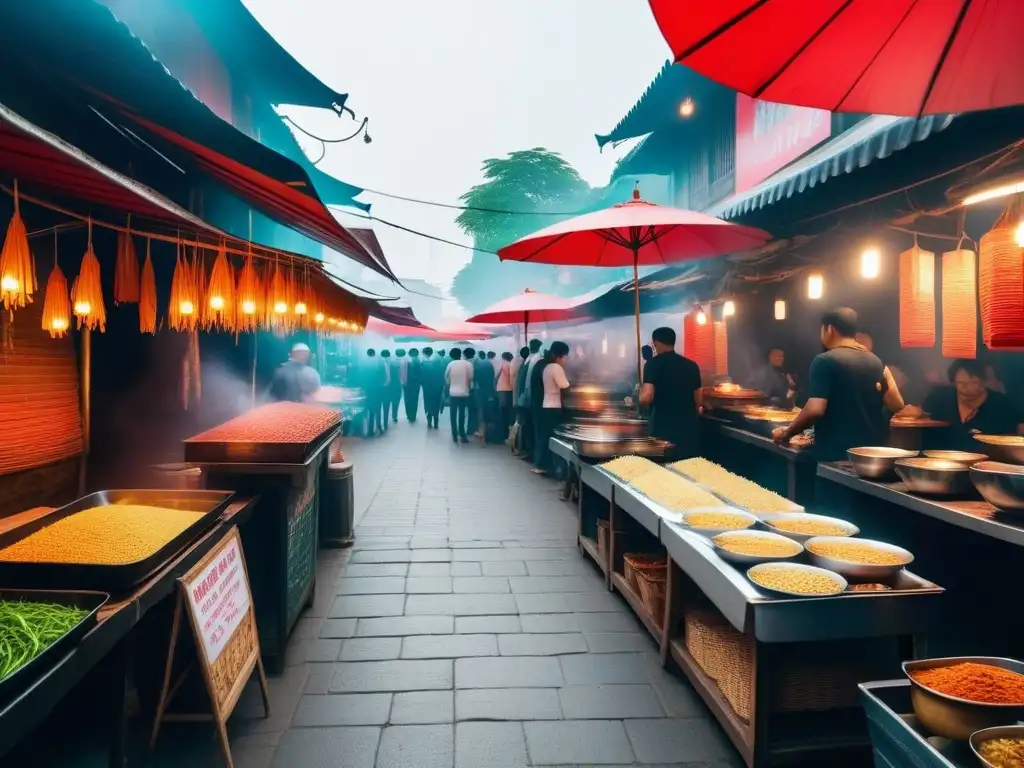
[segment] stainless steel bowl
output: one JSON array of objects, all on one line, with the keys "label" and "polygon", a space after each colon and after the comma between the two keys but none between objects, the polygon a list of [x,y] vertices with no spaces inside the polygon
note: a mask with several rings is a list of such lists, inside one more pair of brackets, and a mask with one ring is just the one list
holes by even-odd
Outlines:
[{"label": "stainless steel bowl", "polygon": [[967,493],[971,487],[968,464],[940,459],[928,458],[911,458],[896,461],[895,470],[910,492],[929,495],[955,496]]},{"label": "stainless steel bowl", "polygon": [[[683,513],[682,518],[683,525],[688,529],[703,536],[712,537],[722,533],[740,530],[748,530],[757,524],[758,518],[752,514],[727,505],[709,507],[697,507],[690,509]],[[706,528],[693,525],[687,521],[691,516],[700,513],[716,513],[734,515],[747,519],[749,525],[744,528]]]},{"label": "stainless steel bowl", "polygon": [[827,523],[843,527],[847,532],[843,534],[836,534],[837,537],[853,537],[859,534],[859,528],[851,523],[837,518],[807,513],[777,513],[779,514],[765,515],[761,516],[761,521],[770,531],[793,540],[802,544],[815,537],[817,534],[804,534],[790,531],[776,527],[775,521],[784,520],[818,522]]},{"label": "stainless steel bowl", "polygon": [[1012,513],[1024,513],[1024,467],[1016,465],[989,461],[985,461],[973,465],[970,470],[970,478],[976,488],[987,501],[999,510]]},{"label": "stainless steel bowl", "polygon": [[903,662],[903,670],[911,684],[911,702],[919,722],[930,734],[960,741],[967,741],[976,731],[1014,723],[1024,715],[1024,706],[1012,704],[990,704],[975,702],[941,693],[918,683],[911,674],[916,671],[951,666],[968,662],[993,666],[1024,674],[1024,663],[1011,659],[996,657],[950,657]]},{"label": "stainless steel bowl", "polygon": [[975,439],[987,446],[986,450],[991,454],[993,458],[1013,464],[1024,465],[1024,436],[1006,435],[992,435],[976,434]]},{"label": "stainless steel bowl", "polygon": [[1003,738],[1009,739],[1024,740],[1024,725],[1008,725],[982,729],[971,734],[969,743],[972,750],[984,768],[1002,768],[989,762],[982,756],[980,748],[983,743],[989,740]]},{"label": "stainless steel bowl", "polygon": [[979,462],[985,461],[989,458],[986,454],[962,451],[948,450],[927,450],[923,452],[924,457],[957,462],[966,464],[970,466]]},{"label": "stainless steel bowl", "polygon": [[858,476],[869,479],[879,479],[891,476],[894,472],[894,467],[897,460],[917,457],[919,452],[889,447],[859,447],[847,450],[849,460],[852,465],[854,471]]},{"label": "stainless steel bowl", "polygon": [[[763,591],[777,596],[801,598],[812,598],[827,597],[842,594],[848,587],[847,581],[841,576],[833,572],[813,566],[798,563],[784,562],[777,562],[773,563],[762,563],[747,570],[746,575],[753,585]],[[827,594],[809,594],[778,589],[765,586],[758,582],[751,573],[757,568],[801,571],[822,574],[836,581],[836,592]]]},{"label": "stainless steel bowl", "polygon": [[875,565],[841,560],[831,556],[816,554],[813,550],[814,544],[835,542],[848,543],[852,540],[847,537],[812,537],[803,544],[809,560],[814,565],[840,574],[853,581],[887,583],[896,578],[900,571],[912,562],[914,558],[912,553],[905,549],[885,542],[862,539],[853,540],[858,544],[867,546],[899,556],[903,562],[897,564]]},{"label": "stainless steel bowl", "polygon": [[[787,561],[797,557],[803,552],[803,547],[799,543],[778,534],[764,531],[741,530],[739,531],[728,531],[717,535],[711,539],[714,548],[719,557],[729,562],[750,566],[766,562],[772,562]],[[730,550],[721,545],[730,538],[739,536],[755,538],[766,541],[775,541],[792,547],[792,554],[782,555],[750,555],[738,553]]]}]

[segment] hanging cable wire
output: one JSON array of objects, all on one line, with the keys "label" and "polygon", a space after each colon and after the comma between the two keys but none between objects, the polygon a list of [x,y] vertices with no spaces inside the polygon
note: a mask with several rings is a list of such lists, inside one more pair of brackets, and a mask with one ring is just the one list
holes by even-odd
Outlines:
[{"label": "hanging cable wire", "polygon": [[[492,255],[498,255],[497,252],[451,241],[444,238],[426,233],[371,215],[357,214],[346,210],[344,213],[348,216],[365,220],[377,222],[389,227],[420,237],[437,242],[472,251],[476,251]],[[330,207],[339,207],[337,206],[327,206]]]},{"label": "hanging cable wire", "polygon": [[362,187],[364,192],[392,199],[451,210],[466,211],[504,215],[570,217],[589,212],[584,210],[569,212],[547,211],[521,211],[475,206],[464,206],[414,198]]}]

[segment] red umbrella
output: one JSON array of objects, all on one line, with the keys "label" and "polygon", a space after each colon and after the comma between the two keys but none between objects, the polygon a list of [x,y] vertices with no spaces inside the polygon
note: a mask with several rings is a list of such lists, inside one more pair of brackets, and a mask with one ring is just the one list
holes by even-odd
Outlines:
[{"label": "red umbrella", "polygon": [[638,377],[640,369],[640,319],[638,283],[638,266],[662,265],[744,251],[762,246],[771,237],[762,230],[734,224],[696,212],[658,205],[642,200],[636,188],[631,201],[563,221],[527,236],[499,250],[498,255],[503,260],[573,266],[633,267],[635,303]]},{"label": "red umbrella", "polygon": [[1019,0],[718,0],[649,0],[654,16],[677,61],[723,85],[758,99],[834,111],[910,116],[987,109],[1024,103],[1024,55],[1019,38],[1024,25],[1024,3]]},{"label": "red umbrella", "polygon": [[529,322],[551,322],[567,319],[576,303],[569,299],[537,292],[528,289],[521,293],[505,299],[489,307],[482,312],[467,319],[467,323],[523,324],[525,328],[524,335],[528,334]]}]

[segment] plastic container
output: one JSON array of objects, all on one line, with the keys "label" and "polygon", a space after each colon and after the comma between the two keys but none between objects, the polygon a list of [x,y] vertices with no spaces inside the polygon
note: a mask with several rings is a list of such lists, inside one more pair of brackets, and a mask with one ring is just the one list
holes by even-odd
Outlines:
[{"label": "plastic container", "polygon": [[321,547],[334,549],[351,547],[354,541],[354,466],[352,461],[343,460],[339,462],[332,462],[327,466],[324,478],[319,509],[319,542]]}]

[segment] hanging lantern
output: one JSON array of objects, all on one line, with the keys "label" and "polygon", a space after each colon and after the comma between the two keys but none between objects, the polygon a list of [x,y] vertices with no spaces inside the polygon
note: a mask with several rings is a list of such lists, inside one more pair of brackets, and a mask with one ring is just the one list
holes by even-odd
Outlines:
[{"label": "hanging lantern", "polygon": [[723,317],[730,317],[735,315],[736,309],[735,304],[733,300],[726,300],[723,305]]},{"label": "hanging lantern", "polygon": [[259,324],[263,309],[263,298],[262,283],[253,263],[251,248],[238,275],[236,295],[236,331],[255,331]]},{"label": "hanging lantern", "polygon": [[234,330],[236,305],[235,296],[235,282],[233,269],[227,256],[226,245],[222,242],[218,250],[210,275],[209,282],[205,294],[206,326],[225,330]]},{"label": "hanging lantern", "polygon": [[138,303],[140,299],[140,282],[138,260],[133,239],[130,233],[130,214],[127,223],[127,231],[119,231],[117,238],[117,249],[115,265],[114,299],[116,303]]},{"label": "hanging lantern", "polygon": [[[712,323],[708,322],[706,314],[701,310],[696,310],[687,314],[684,319],[683,331],[684,351],[685,355],[696,363],[701,371],[711,373],[715,372],[714,339],[714,329]],[[699,320],[703,315],[704,319],[703,325]]]},{"label": "hanging lantern", "polygon": [[71,292],[72,309],[77,319],[78,328],[87,328],[91,330],[98,328],[101,332],[105,331],[106,315],[102,290],[100,265],[94,252],[91,237],[91,220],[89,224],[87,249],[83,257],[78,277],[74,281]]},{"label": "hanging lantern", "polygon": [[905,348],[926,348],[933,347],[935,343],[936,310],[935,301],[935,253],[923,250],[915,243],[913,247],[900,254],[899,263],[899,328],[900,347]]},{"label": "hanging lantern", "polygon": [[57,234],[55,229],[54,234],[54,266],[47,281],[44,298],[42,317],[42,329],[50,334],[51,338],[63,337],[70,327],[71,316],[68,286],[66,278],[59,266],[57,259]]},{"label": "hanging lantern", "polygon": [[824,291],[824,277],[819,273],[813,273],[808,276],[807,285],[807,297],[811,300],[818,300],[822,298]]},{"label": "hanging lantern", "polygon": [[861,253],[860,268],[861,277],[865,279],[874,279],[880,276],[881,268],[881,256],[880,251],[876,248],[867,248]]},{"label": "hanging lantern", "polygon": [[983,341],[988,348],[994,350],[1024,350],[1024,252],[1017,243],[1016,232],[1024,206],[1024,198],[1019,196],[1008,204],[992,229],[982,237],[979,246],[979,291]]},{"label": "hanging lantern", "polygon": [[715,374],[719,376],[728,376],[728,336],[727,323],[723,320],[721,321],[715,321],[713,325],[713,346]]},{"label": "hanging lantern", "polygon": [[288,325],[291,306],[287,280],[279,264],[275,264],[271,277],[268,292],[267,325],[278,331],[285,331]]},{"label": "hanging lantern", "polygon": [[168,315],[168,325],[172,330],[181,331],[191,331],[195,329],[198,323],[196,284],[193,268],[186,255],[182,254],[183,248],[180,240],[177,245],[177,251],[175,267],[172,279]]},{"label": "hanging lantern", "polygon": [[146,257],[143,265],[140,282],[139,316],[141,333],[155,334],[157,322],[157,296],[155,274],[150,254],[151,244],[147,238],[146,249]]},{"label": "hanging lantern", "polygon": [[778,321],[786,320],[787,315],[787,308],[786,301],[778,298],[774,303],[774,319]]},{"label": "hanging lantern", "polygon": [[17,180],[14,184],[14,212],[10,220],[0,256],[0,294],[5,309],[20,308],[32,302],[37,283],[34,262],[30,251],[27,231],[20,213],[20,206]]},{"label": "hanging lantern", "polygon": [[976,255],[974,251],[963,249],[943,253],[941,261],[941,348],[943,357],[975,359],[977,342],[977,300]]}]

